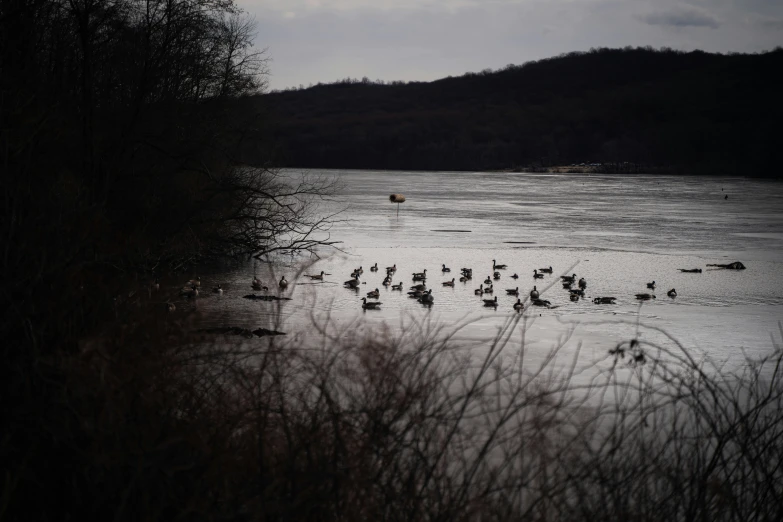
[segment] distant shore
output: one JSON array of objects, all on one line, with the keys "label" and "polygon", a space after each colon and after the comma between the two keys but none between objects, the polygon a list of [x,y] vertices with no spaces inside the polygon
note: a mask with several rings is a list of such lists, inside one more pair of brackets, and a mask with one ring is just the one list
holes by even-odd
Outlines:
[{"label": "distant shore", "polygon": [[676,167],[625,162],[617,163],[586,163],[562,165],[545,166],[539,165],[531,165],[499,170],[502,172],[524,172],[547,173],[590,174],[673,174],[687,174]]}]

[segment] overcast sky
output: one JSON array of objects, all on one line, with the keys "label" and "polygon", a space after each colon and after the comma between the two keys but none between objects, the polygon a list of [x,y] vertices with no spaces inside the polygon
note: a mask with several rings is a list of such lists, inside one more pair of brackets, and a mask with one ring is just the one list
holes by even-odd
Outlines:
[{"label": "overcast sky", "polygon": [[270,89],[332,81],[346,77],[391,80],[428,80],[533,60],[576,50],[588,50],[592,47],[665,46],[685,50],[700,49],[716,52],[755,52],[783,46],[783,0],[367,0],[236,0],[257,22],[257,46],[268,49],[271,73]]}]

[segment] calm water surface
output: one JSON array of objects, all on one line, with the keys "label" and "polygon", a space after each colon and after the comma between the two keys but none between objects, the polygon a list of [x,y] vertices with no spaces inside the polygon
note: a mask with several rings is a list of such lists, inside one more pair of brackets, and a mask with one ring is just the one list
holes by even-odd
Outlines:
[{"label": "calm water surface", "polygon": [[[379,329],[384,322],[393,330],[424,320],[446,324],[469,323],[460,333],[467,338],[485,339],[507,320],[516,299],[504,291],[517,286],[524,297],[535,284],[557,308],[530,311],[534,319],[525,342],[532,348],[555,345],[570,328],[576,328],[569,345],[581,342],[584,351],[603,358],[609,347],[638,333],[637,321],[669,333],[686,347],[722,360],[738,356],[744,351],[754,356],[769,353],[780,339],[779,321],[783,318],[783,183],[740,178],[561,174],[339,171],[308,171],[304,174],[338,177],[341,187],[337,201],[323,204],[324,213],[344,209],[331,231],[344,253],[321,252],[326,257],[306,269],[305,273],[327,272],[326,282],[313,284],[305,277],[295,277],[300,266],[282,260],[270,268],[250,265],[220,274],[202,274],[206,287],[219,282],[226,290],[225,296],[200,299],[197,304],[208,323],[217,325],[268,326],[280,311],[285,331],[308,329],[313,317],[322,322],[327,314],[335,327]],[[431,309],[383,286],[384,266],[397,265],[394,282],[412,286],[411,273],[426,270],[436,303]],[[293,299],[280,305],[245,300],[254,271],[272,288],[283,273],[292,284],[285,294]],[[571,272],[588,280],[587,296],[617,296],[617,305],[595,305],[588,299],[571,303],[557,275]],[[492,271],[492,258],[509,266],[495,286],[498,309],[484,308],[474,291]],[[373,288],[380,288],[382,311],[362,311],[360,298]],[[364,268],[360,292],[346,289],[341,285],[359,265]],[[725,263],[737,260],[747,265],[746,271],[707,270],[706,263]],[[647,292],[646,283],[655,280],[657,299],[640,305],[633,294]],[[643,338],[672,346],[672,342],[655,330],[641,329]],[[555,274],[533,281],[533,269],[552,265]],[[469,283],[459,283],[460,267],[473,267],[475,276]],[[390,193],[403,193],[408,200],[398,208],[387,199]],[[703,268],[702,274],[682,274],[677,268]],[[441,282],[457,278],[455,288],[442,287]],[[670,287],[678,291],[676,300],[665,296]],[[441,272],[443,262],[453,270],[448,275]],[[368,270],[377,262],[380,272]]]}]

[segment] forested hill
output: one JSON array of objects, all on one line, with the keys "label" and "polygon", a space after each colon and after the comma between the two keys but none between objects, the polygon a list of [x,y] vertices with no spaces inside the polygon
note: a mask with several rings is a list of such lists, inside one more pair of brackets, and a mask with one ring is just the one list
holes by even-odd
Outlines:
[{"label": "forested hill", "polygon": [[296,167],[459,170],[526,168],[588,162],[630,162],[646,169],[693,173],[738,174],[780,178],[783,161],[783,93],[778,76],[783,69],[783,50],[753,55],[625,49],[573,53],[492,72],[471,73],[430,82],[394,83],[348,80],[262,96],[274,115],[280,165]]}]

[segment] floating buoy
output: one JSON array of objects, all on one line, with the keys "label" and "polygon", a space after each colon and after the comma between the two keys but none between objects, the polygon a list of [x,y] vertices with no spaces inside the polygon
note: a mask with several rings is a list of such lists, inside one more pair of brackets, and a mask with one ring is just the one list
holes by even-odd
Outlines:
[{"label": "floating buoy", "polygon": [[397,211],[397,216],[399,216],[399,204],[405,202],[406,200],[405,196],[402,194],[391,194],[389,198],[391,203],[396,203],[398,204]]}]

